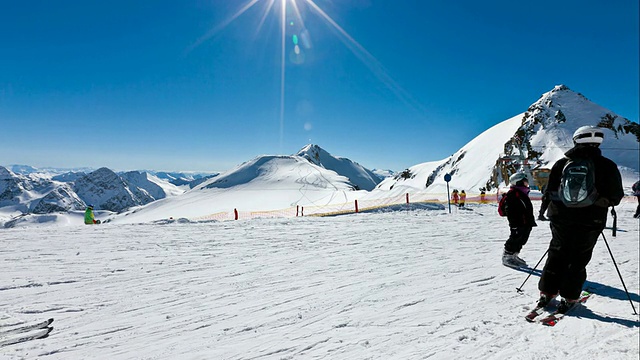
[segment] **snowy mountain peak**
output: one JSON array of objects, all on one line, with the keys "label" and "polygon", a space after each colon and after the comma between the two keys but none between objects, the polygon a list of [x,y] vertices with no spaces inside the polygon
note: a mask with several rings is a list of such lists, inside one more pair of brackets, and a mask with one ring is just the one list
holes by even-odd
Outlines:
[{"label": "snowy mountain peak", "polygon": [[570,90],[566,85],[560,84],[562,85],[556,85],[552,91],[553,92],[559,91]]},{"label": "snowy mountain peak", "polygon": [[116,212],[135,206],[147,204],[165,195],[164,191],[157,185],[149,181],[146,173],[134,172],[127,173],[120,176],[108,168],[103,167],[86,175],[75,182],[73,189],[80,198],[84,200],[87,204],[93,204],[96,209],[108,210]]},{"label": "snowy mountain peak", "polygon": [[609,130],[605,135],[605,140],[601,147],[604,155],[615,160],[618,165],[637,169],[638,165],[637,147],[640,140],[640,126],[589,100],[581,94],[573,91],[564,85],[558,85],[552,90],[542,95],[540,99],[531,105],[522,117],[522,123],[513,136],[504,146],[504,156],[521,156],[528,160],[545,166],[563,156],[564,152],[573,146],[572,137],[574,130],[582,126],[589,125],[598,126]]},{"label": "snowy mountain peak", "polygon": [[[408,186],[434,192],[445,192],[447,183],[443,180],[446,173],[453,176],[450,184],[453,188],[492,191],[505,185],[505,180],[516,171],[534,172],[537,170],[546,171],[573,146],[572,135],[577,128],[587,125],[598,126],[606,129],[604,142],[600,147],[604,156],[610,158],[622,169],[628,169],[630,174],[637,174],[639,167],[639,158],[640,126],[589,100],[581,94],[573,91],[564,85],[559,85],[544,94],[523,113],[501,122],[482,133],[472,140],[451,156],[443,160],[415,165],[397,176],[385,180],[377,188],[382,189],[397,189],[396,185]],[[637,175],[631,175],[635,180],[630,183],[637,181]]]},{"label": "snowy mountain peak", "polygon": [[308,144],[298,151],[297,155],[306,158],[310,162],[318,166],[322,166],[322,159],[326,159],[332,156],[329,153],[317,145],[312,144]]},{"label": "snowy mountain peak", "polygon": [[22,174],[24,175],[34,173],[38,171],[38,169],[34,167],[27,165],[20,165],[16,164],[10,166],[11,171],[16,174]]},{"label": "snowy mountain peak", "polygon": [[12,177],[12,173],[6,168],[2,166],[0,166],[0,179],[6,179]]},{"label": "snowy mountain peak", "polygon": [[335,157],[317,145],[312,144],[308,144],[299,151],[296,155],[304,158],[311,163],[329,170],[332,170],[339,174],[347,177],[354,184],[357,189],[370,191],[375,188],[377,184],[381,182],[381,178],[370,170],[365,168],[359,164],[346,158]]}]

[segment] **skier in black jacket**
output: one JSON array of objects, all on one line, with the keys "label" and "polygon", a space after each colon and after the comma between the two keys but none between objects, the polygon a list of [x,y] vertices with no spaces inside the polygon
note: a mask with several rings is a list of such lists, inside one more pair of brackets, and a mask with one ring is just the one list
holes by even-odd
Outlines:
[{"label": "skier in black jacket", "polygon": [[[558,310],[564,313],[577,302],[587,277],[586,267],[591,258],[593,249],[598,238],[605,226],[609,206],[614,206],[619,204],[624,195],[621,178],[617,165],[609,159],[602,156],[599,146],[605,137],[603,129],[590,126],[585,126],[576,130],[573,136],[574,147],[565,153],[566,157],[557,161],[551,171],[547,188],[545,193],[551,200],[548,211],[552,236],[548,250],[548,257],[538,285],[541,295],[538,305],[545,306],[559,293],[562,298]],[[594,185],[598,195],[594,204],[584,207],[567,207],[560,198],[559,190],[565,166],[570,159],[585,159],[592,159],[595,177]]]},{"label": "skier in black jacket", "polygon": [[502,261],[505,266],[514,267],[527,266],[526,262],[518,256],[522,248],[527,242],[532,229],[536,225],[533,213],[533,207],[529,195],[529,185],[527,177],[524,173],[515,173],[509,178],[510,182],[510,189],[506,195],[506,212],[510,230],[510,235],[504,246]]}]

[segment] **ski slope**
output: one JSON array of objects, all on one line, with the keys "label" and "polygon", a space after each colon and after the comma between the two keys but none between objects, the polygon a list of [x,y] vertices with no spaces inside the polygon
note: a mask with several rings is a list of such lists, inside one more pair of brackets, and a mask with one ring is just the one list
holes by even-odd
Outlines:
[{"label": "ski slope", "polygon": [[[182,221],[141,225],[105,224],[100,226],[20,227],[0,231],[0,252],[3,265],[0,280],[0,323],[17,320],[31,323],[54,317],[54,329],[48,338],[0,348],[0,359],[83,359],[541,359],[568,358],[637,359],[639,354],[639,325],[601,237],[588,268],[588,285],[596,295],[553,328],[528,323],[522,318],[537,300],[538,272],[517,292],[528,273],[501,266],[502,246],[508,235],[507,220],[496,215],[496,205],[477,205],[468,210],[414,210],[315,218],[264,219],[197,223]],[[633,218],[635,198],[618,206],[618,236],[613,238],[610,230],[604,231],[635,305],[639,309],[639,221]],[[533,266],[544,253],[550,237],[548,223],[540,222],[520,255]]]}]

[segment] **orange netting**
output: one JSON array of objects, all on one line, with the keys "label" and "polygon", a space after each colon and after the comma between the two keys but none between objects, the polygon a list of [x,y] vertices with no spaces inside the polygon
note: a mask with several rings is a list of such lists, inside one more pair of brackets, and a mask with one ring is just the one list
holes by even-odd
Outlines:
[{"label": "orange netting", "polygon": [[[387,208],[391,209],[400,205],[411,204],[438,204],[448,206],[447,194],[419,193],[406,194],[387,198],[365,200],[358,200],[346,203],[331,204],[312,206],[299,206],[282,209],[259,211],[240,211],[236,209],[230,212],[220,212],[190,219],[194,221],[209,221],[211,220],[220,221],[263,218],[288,218],[302,216],[331,216],[364,212],[368,212]],[[494,193],[483,195],[479,194],[467,195],[465,204],[496,204],[498,201],[498,195]],[[626,196],[621,203],[634,203],[637,201],[635,196]],[[532,194],[531,200],[540,200],[541,194]],[[451,198],[451,206],[456,205]]]}]

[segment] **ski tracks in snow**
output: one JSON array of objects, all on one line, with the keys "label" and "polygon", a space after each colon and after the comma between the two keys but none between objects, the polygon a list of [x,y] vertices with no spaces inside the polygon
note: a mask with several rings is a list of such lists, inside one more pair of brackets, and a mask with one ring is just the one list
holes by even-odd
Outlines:
[{"label": "ski tracks in snow", "polygon": [[[22,344],[1,356],[20,358],[28,353],[48,358],[92,358],[127,359],[132,358],[183,359],[281,359],[314,358],[338,359],[369,358],[381,359],[516,358],[553,358],[563,347],[582,354],[603,353],[605,345],[621,358],[633,358],[638,352],[635,329],[588,319],[568,319],[558,326],[576,335],[558,338],[556,331],[522,321],[526,308],[535,302],[537,277],[530,278],[524,296],[515,291],[527,274],[501,266],[500,256],[508,231],[506,222],[493,214],[495,206],[453,212],[421,210],[379,214],[360,214],[327,218],[263,219],[220,223],[84,227],[80,229],[14,229],[0,233],[0,245],[10,267],[0,275],[0,305],[6,313],[27,321],[45,314],[56,318],[57,327],[48,339]],[[549,240],[548,227],[536,228],[522,254],[530,263],[543,253]],[[608,269],[598,280],[616,286],[616,275]],[[619,234],[618,241],[636,241],[637,231]],[[621,260],[637,265],[638,258],[620,251]],[[593,304],[624,302],[596,296]],[[590,277],[598,278],[598,270],[611,264],[602,263]],[[594,307],[594,311],[607,312],[608,306]]]}]

